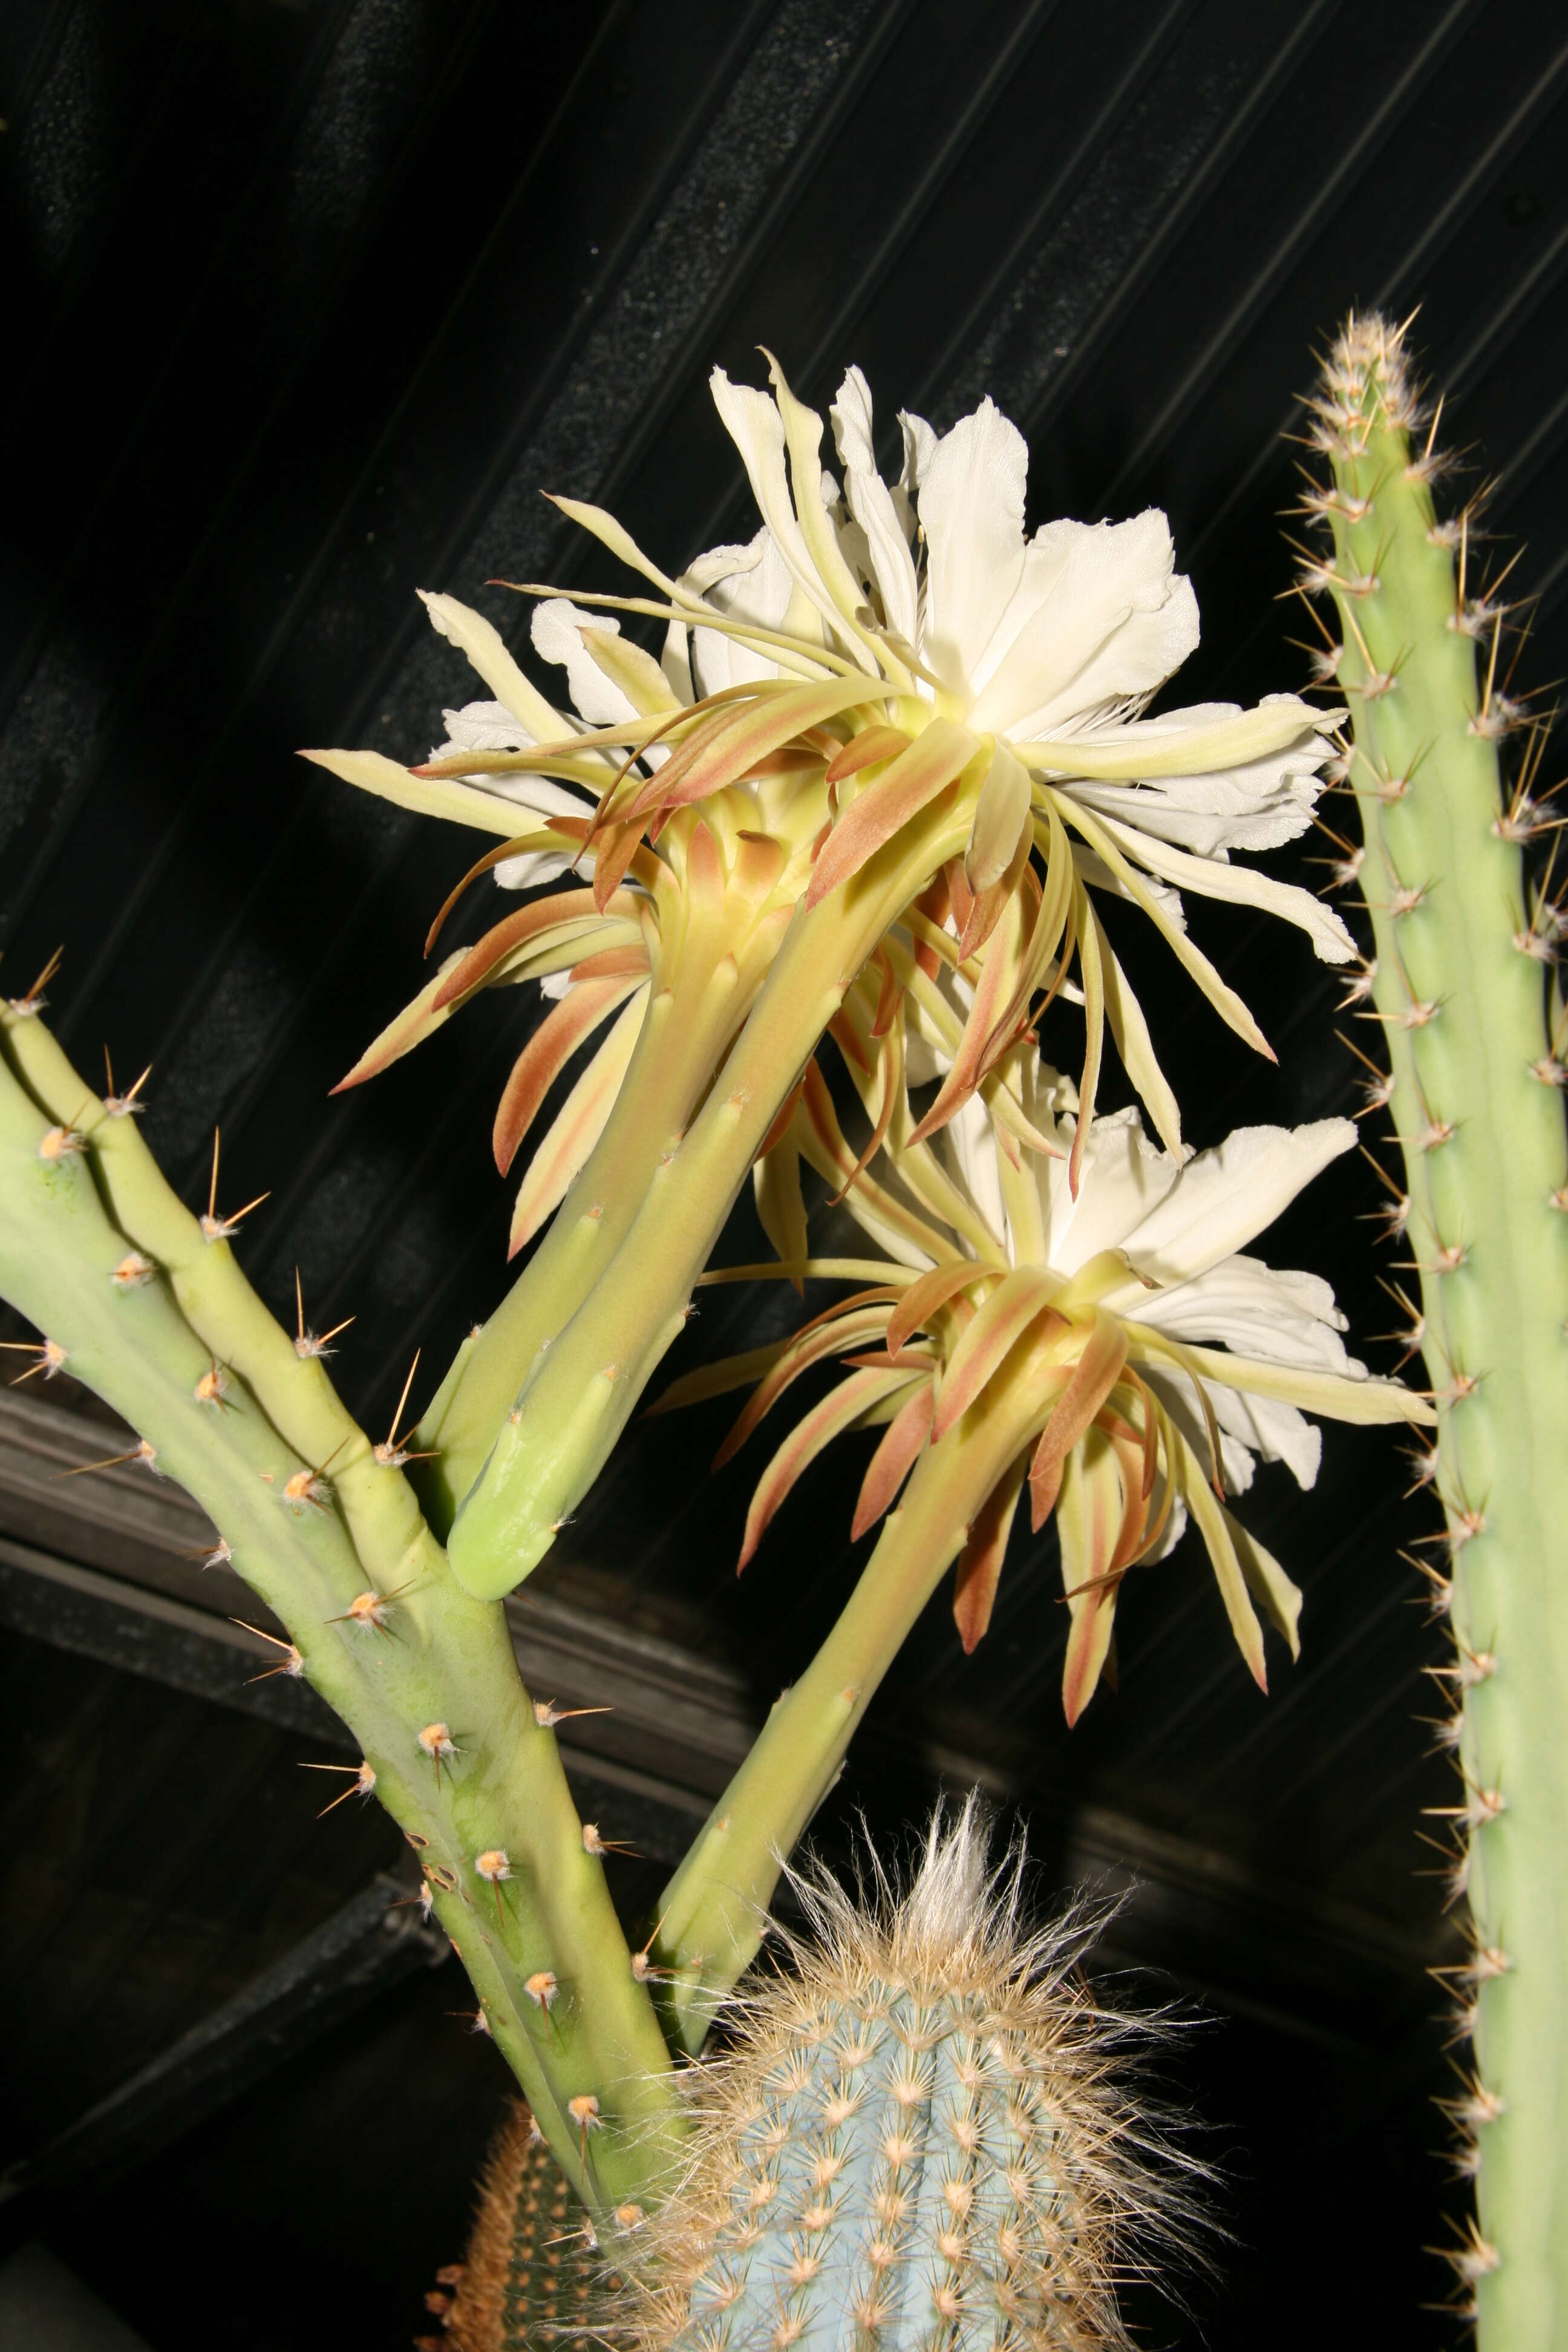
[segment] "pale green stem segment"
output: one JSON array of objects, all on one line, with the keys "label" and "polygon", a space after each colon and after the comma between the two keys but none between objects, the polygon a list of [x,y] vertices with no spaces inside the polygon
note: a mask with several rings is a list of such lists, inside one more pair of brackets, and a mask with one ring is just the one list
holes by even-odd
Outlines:
[{"label": "pale green stem segment", "polygon": [[913,1624],[963,1546],[973,1516],[1040,1426],[1044,1375],[1051,1360],[1050,1328],[1024,1338],[974,1402],[939,1443],[922,1451],[900,1506],[890,1513],[847,1607],[805,1673],[776,1703],[761,1735],[661,1899],[658,1957],[670,1973],[668,2004],[673,2028],[689,2049],[700,2048],[718,2002],[750,1962],[761,1943],[765,1912],[782,1867],[835,1779],[853,1733]]},{"label": "pale green stem segment", "polygon": [[[235,1566],[288,1628],[306,1677],[353,1729],[381,1799],[417,1848],[440,1916],[479,1992],[485,2019],[574,2181],[599,2214],[650,2196],[682,2132],[667,2049],[646,1988],[637,1982],[597,1858],[586,1853],[552,1732],[536,1723],[499,1606],[476,1601],[456,1583],[398,1469],[383,1465],[334,1393],[319,1359],[302,1359],[247,1285],[225,1240],[209,1241],[167,1185],[130,1117],[114,1117],[80,1080],[39,1019],[0,1014],[0,1291],[66,1353],[68,1364],[155,1449],[156,1466],[195,1496],[230,1546]],[[457,1752],[437,1765],[417,1741],[421,1728],[446,1724]],[[476,1868],[481,1854],[505,1855],[508,1875],[488,1878]],[[597,2101],[591,2124],[571,2115],[572,2099]],[[157,1271],[125,1277],[132,1248]],[[366,1593],[382,1597],[374,1615],[352,1611]]]},{"label": "pale green stem segment", "polygon": [[1468,1893],[1476,1939],[1478,2240],[1456,2257],[1465,2301],[1472,2286],[1485,2352],[1545,2352],[1568,2341],[1568,1224],[1561,1051],[1546,1037],[1546,967],[1531,918],[1518,828],[1505,822],[1496,744],[1502,729],[1490,629],[1477,656],[1447,539],[1436,534],[1426,469],[1388,410],[1390,336],[1352,383],[1333,457],[1337,600],[1345,642],[1339,675],[1354,712],[1354,785],[1367,842],[1362,877],[1376,938],[1373,1003],[1387,1039],[1394,1081],[1391,1111],[1406,1165],[1409,1256],[1419,1272],[1426,1359],[1440,1408],[1437,1477],[1452,1547],[1456,1689],[1463,1695],[1461,1830],[1469,1832]]},{"label": "pale green stem segment", "polygon": [[628,1070],[599,1141],[574,1180],[539,1246],[502,1304],[452,1369],[426,1413],[412,1444],[437,1455],[417,1480],[427,1517],[440,1534],[448,1534],[460,1504],[480,1472],[511,1407],[541,1356],[589,1293],[618,1249],[661,1162],[676,1149],[723,1052],[765,975],[783,922],[763,920],[732,892],[715,903],[691,905],[670,891],[666,922],[680,919],[681,935],[660,940],[658,980]]},{"label": "pale green stem segment", "polygon": [[851,879],[794,920],[742,1029],[691,1129],[652,1169],[619,1247],[587,1297],[534,1368],[450,1531],[453,1570],[472,1591],[487,1596],[507,1592],[531,1571],[594,1482],[660,1360],[683,1327],[694,1286],[775,1116],[856,977],[888,927],[944,860],[963,849],[971,813],[950,787]]}]

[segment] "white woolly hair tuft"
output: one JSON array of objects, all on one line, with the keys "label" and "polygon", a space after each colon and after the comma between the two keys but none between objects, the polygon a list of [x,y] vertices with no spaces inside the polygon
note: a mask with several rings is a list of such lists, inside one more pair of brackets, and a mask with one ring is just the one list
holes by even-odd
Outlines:
[{"label": "white woolly hair tuft", "polygon": [[[926,2019],[954,2020],[970,2050],[1001,2071],[993,2095],[1006,2100],[1010,2124],[1025,2110],[1047,2119],[1037,2162],[1055,2186],[1037,2224],[1024,2209],[1021,2245],[1004,2243],[1000,2291],[994,2249],[953,2288],[967,2313],[972,2294],[996,2305],[1005,2340],[1018,2352],[1131,2352],[1119,2295],[1134,2283],[1151,2282],[1180,2306],[1182,2281],[1209,2268],[1208,2248],[1223,2237],[1205,2208],[1214,2171],[1184,2143],[1185,2119],[1160,2101],[1149,2080],[1150,2058],[1180,2022],[1175,2013],[1109,2006],[1092,1988],[1081,1964],[1120,1905],[1081,1895],[1054,1917],[1030,1925],[1025,1913],[1026,1843],[1016,1833],[994,1863],[994,1818],[976,1792],[956,1809],[936,1806],[915,1871],[900,1885],[863,1831],[847,1886],[810,1858],[784,1871],[805,1926],[769,1925],[773,1964],[760,1963],[722,2008],[716,2048],[686,2073],[693,2150],[670,2194],[614,2255],[634,2279],[615,2319],[649,2352],[761,2352],[764,2346],[856,2341],[903,2352],[903,2330],[879,2319],[782,2325],[776,2301],[762,2334],[744,2319],[734,2285],[768,2231],[809,2272],[809,2231],[857,2224],[847,2200],[793,2214],[778,2172],[783,2136],[798,2123],[822,2052],[843,2057],[845,2081],[822,2099],[823,2179],[835,2179],[858,2099],[841,2096],[893,2003],[907,2001]],[[877,2232],[890,2238],[886,2180],[859,2221],[872,2263]],[[722,2312],[694,2321],[693,2289],[707,2312],[717,2279]],[[918,2247],[909,2257],[940,2273],[942,2257]],[[917,2054],[953,2028],[945,2023],[910,2045]]]}]

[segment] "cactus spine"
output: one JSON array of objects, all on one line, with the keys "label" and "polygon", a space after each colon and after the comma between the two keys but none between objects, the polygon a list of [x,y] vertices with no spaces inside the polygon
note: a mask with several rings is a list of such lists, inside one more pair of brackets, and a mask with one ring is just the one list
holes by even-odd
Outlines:
[{"label": "cactus spine", "polygon": [[[475,1601],[455,1583],[397,1466],[383,1463],[336,1398],[318,1357],[301,1356],[250,1289],[222,1235],[210,1239],[167,1186],[130,1117],[116,1117],[79,1078],[26,1001],[0,1013],[0,1286],[76,1371],[138,1431],[148,1466],[177,1478],[209,1511],[241,1571],[283,1622],[292,1642],[284,1670],[302,1673],[356,1732],[376,1790],[419,1853],[430,1899],[479,1991],[480,2021],[503,2050],[584,2201],[601,2214],[648,2189],[680,2134],[664,2041],[570,1798],[552,1731],[538,1721],[519,1678],[500,1607]],[[451,1726],[447,1743],[419,1738]]]},{"label": "cactus spine", "polygon": [[1557,925],[1531,898],[1524,848],[1543,824],[1523,788],[1510,797],[1500,778],[1499,743],[1521,718],[1499,686],[1500,611],[1466,594],[1468,520],[1440,525],[1433,509],[1434,441],[1422,446],[1402,335],[1376,318],[1352,319],[1334,347],[1315,408],[1314,441],[1331,464],[1332,486],[1310,502],[1333,527],[1333,563],[1309,565],[1305,585],[1331,592],[1342,624],[1336,673],[1354,712],[1351,785],[1364,817],[1361,877],[1375,940],[1370,997],[1389,1045],[1391,1115],[1405,1163],[1401,1220],[1421,1286],[1415,1328],[1441,1412],[1435,1474],[1447,1524],[1452,1574],[1437,1587],[1451,1619],[1460,1790],[1452,1811],[1455,1891],[1468,1891],[1474,1937],[1460,2019],[1472,2034],[1476,2071],[1455,2103],[1462,2168],[1476,2175],[1477,2217],[1452,2252],[1461,2312],[1473,2313],[1492,2352],[1545,2352],[1568,2332],[1568,1876],[1563,1863],[1568,1809],[1568,1191],[1564,1185],[1563,1034],[1549,1037],[1545,1003]]}]

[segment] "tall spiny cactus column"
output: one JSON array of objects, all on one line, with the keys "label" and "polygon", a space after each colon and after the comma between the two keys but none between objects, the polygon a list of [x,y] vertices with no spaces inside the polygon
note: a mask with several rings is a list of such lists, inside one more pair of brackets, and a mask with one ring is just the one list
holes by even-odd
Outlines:
[{"label": "tall spiny cactus column", "polygon": [[1406,1168],[1408,1254],[1421,1283],[1420,1338],[1441,1415],[1436,1475],[1447,1517],[1452,1574],[1441,1588],[1451,1617],[1461,1788],[1452,1811],[1456,1888],[1468,1892],[1474,1934],[1461,2019],[1472,2034],[1475,2067],[1455,2105],[1464,2168],[1476,2175],[1477,2217],[1450,2257],[1488,2352],[1543,2352],[1568,2340],[1568,1189],[1565,1185],[1563,1038],[1549,1036],[1545,1001],[1557,927],[1550,909],[1532,909],[1523,852],[1543,821],[1526,791],[1503,792],[1498,747],[1520,718],[1499,688],[1500,614],[1464,593],[1467,528],[1436,520],[1433,443],[1422,447],[1401,334],[1374,318],[1352,320],[1334,348],[1316,409],[1316,439],[1333,473],[1310,503],[1333,527],[1333,563],[1310,566],[1307,585],[1332,593],[1344,639],[1336,668],[1354,714],[1351,782],[1364,816],[1361,878],[1375,936],[1371,1000],[1389,1042],[1391,1114]]}]

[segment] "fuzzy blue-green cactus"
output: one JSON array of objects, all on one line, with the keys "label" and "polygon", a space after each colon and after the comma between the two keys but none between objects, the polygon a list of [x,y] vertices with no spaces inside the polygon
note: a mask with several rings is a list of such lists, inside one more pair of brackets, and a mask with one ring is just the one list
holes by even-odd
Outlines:
[{"label": "fuzzy blue-green cactus", "polygon": [[861,2352],[861,2347],[986,2352],[1002,2344],[1084,2351],[1127,2345],[1115,2290],[1156,2252],[1166,2262],[1190,2241],[1195,2168],[1129,2097],[1128,2052],[1148,2027],[1099,2008],[1076,1968],[1089,1937],[1083,1916],[1028,1935],[1020,1928],[1017,1855],[989,1873],[984,1820],[972,1801],[955,1820],[932,1822],[921,1868],[900,1900],[882,1879],[869,1906],[823,1878],[795,1879],[810,1923],[809,1939],[792,1943],[788,1971],[754,1984],[733,2007],[731,2053],[707,2070],[707,2105],[686,2184],[647,2224],[634,2309],[649,2352]]},{"label": "fuzzy blue-green cactus", "polygon": [[501,1611],[464,1592],[418,1511],[395,1447],[373,1445],[335,1396],[314,1340],[284,1333],[243,1277],[228,1244],[232,1220],[193,1217],[165,1183],[123,1100],[100,1100],[77,1075],[41,1019],[36,992],[0,1010],[0,1290],[45,1334],[37,1359],[46,1370],[68,1367],[117,1409],[138,1434],[134,1457],[188,1488],[221,1530],[224,1552],[286,1626],[278,1670],[308,1678],[362,1740],[361,1790],[385,1803],[418,1853],[427,1896],[479,1992],[477,2021],[502,2048],[574,2185],[599,2216],[650,2192],[682,2128],[664,2041],[605,1889],[597,1835],[578,1821],[546,1708],[534,1707],[520,1680]]},{"label": "fuzzy blue-green cactus", "polygon": [[1451,1571],[1436,1584],[1456,1643],[1446,1677],[1461,1782],[1449,1812],[1455,1892],[1468,1894],[1473,1936],[1458,2021],[1475,2054],[1451,2110],[1460,2130],[1459,2162],[1476,2177],[1477,2214],[1452,2251],[1461,2311],[1476,2315],[1487,2352],[1543,2352],[1568,2340],[1568,1241],[1563,1010],[1551,979],[1562,926],[1528,876],[1528,845],[1550,824],[1524,778],[1510,790],[1500,774],[1500,743],[1521,723],[1499,671],[1502,616],[1493,597],[1476,593],[1468,519],[1439,522],[1431,488],[1441,461],[1411,381],[1401,333],[1369,317],[1352,320],[1332,350],[1314,409],[1314,438],[1332,470],[1309,504],[1333,530],[1333,560],[1310,565],[1305,585],[1332,593],[1342,639],[1327,659],[1354,713],[1349,781],[1363,816],[1359,873],[1375,939],[1365,990],[1387,1043],[1390,1078],[1373,1091],[1389,1108],[1405,1168],[1394,1214],[1421,1292],[1410,1336],[1424,1353],[1441,1418],[1433,1469],[1447,1517]]}]

